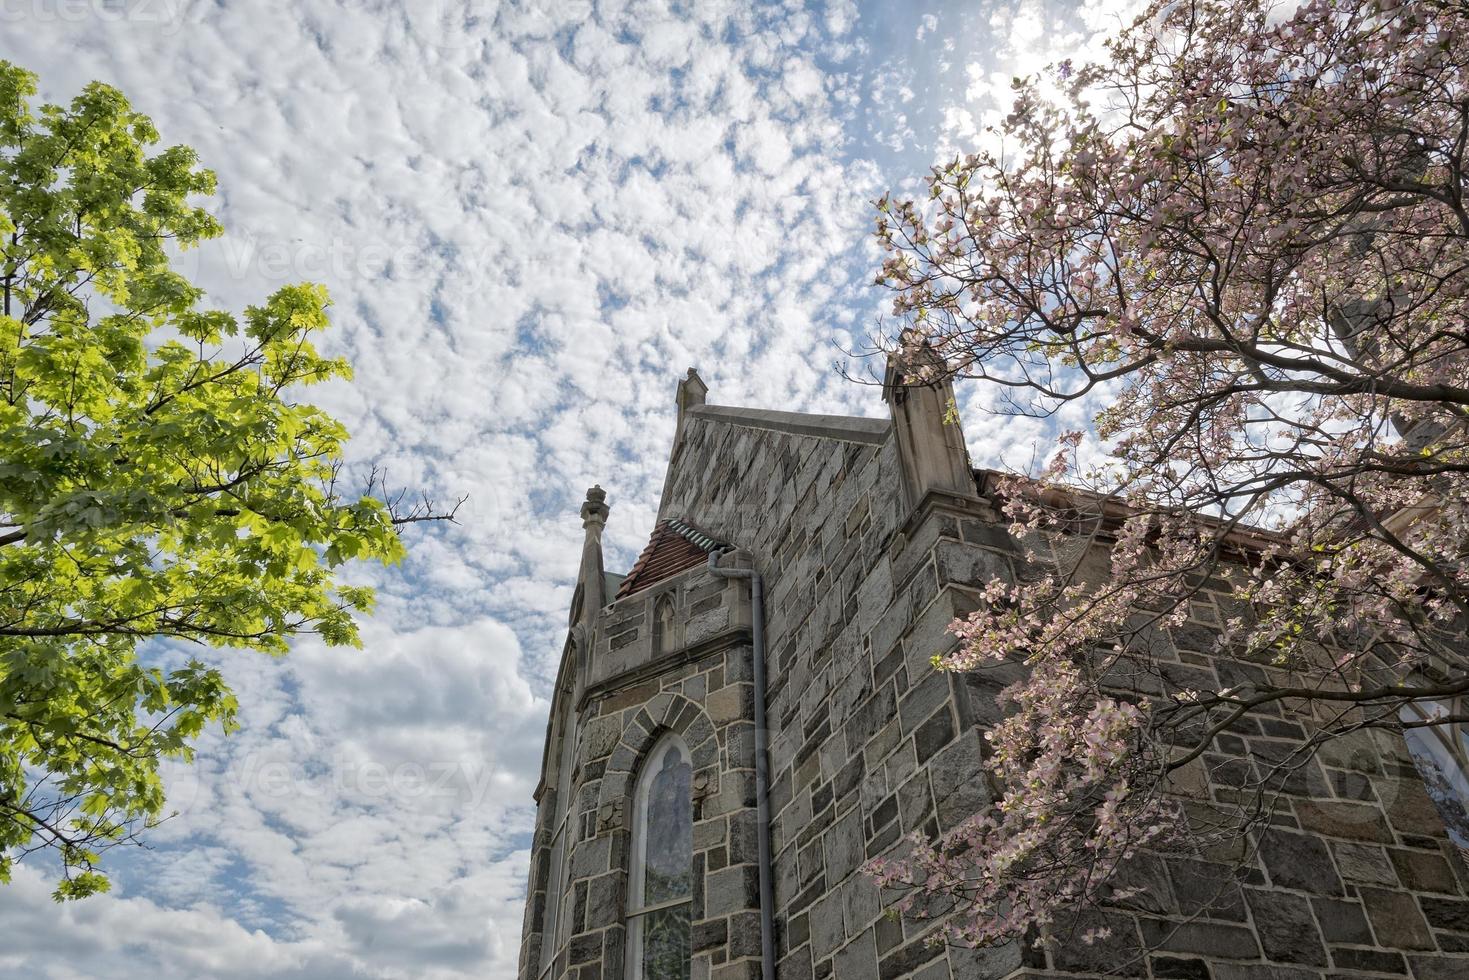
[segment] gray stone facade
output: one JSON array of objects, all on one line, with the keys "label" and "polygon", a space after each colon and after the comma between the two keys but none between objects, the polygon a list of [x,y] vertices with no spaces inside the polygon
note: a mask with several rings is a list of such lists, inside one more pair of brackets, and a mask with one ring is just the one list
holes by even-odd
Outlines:
[{"label": "gray stone facade", "polygon": [[[1134,906],[1095,914],[1112,936],[1099,944],[969,950],[928,944],[930,924],[886,916],[890,901],[859,868],[913,831],[936,836],[986,803],[980,751],[981,731],[996,718],[999,680],[936,673],[929,660],[954,645],[947,623],[974,608],[976,591],[994,576],[1012,576],[1019,551],[942,419],[949,400],[944,390],[904,389],[889,375],[890,423],[703,406],[703,387],[680,391],[678,432],[660,510],[736,547],[721,563],[756,567],[764,577],[772,853],[779,980],[984,980],[1121,976],[1176,980],[1343,980],[1368,977],[1469,978],[1469,874],[1447,836],[1402,740],[1377,730],[1334,742],[1287,781],[1273,829],[1247,854],[1215,855],[1221,863],[1144,856],[1131,872],[1147,889]],[[696,566],[586,614],[580,649],[569,641],[547,743],[556,744],[564,712],[577,713],[570,875],[562,906],[569,925],[549,976],[571,980],[622,980],[631,783],[641,757],[663,730],[679,731],[693,755],[695,880],[692,973],[695,980],[749,980],[760,977],[749,586]],[[1197,799],[1229,802],[1245,770],[1298,744],[1314,721],[1267,714],[1222,737],[1188,774]],[[1204,652],[1229,595],[1223,585],[1197,602],[1190,624],[1157,638],[1161,656],[1204,688],[1262,667],[1214,659]],[[550,880],[549,844],[558,778],[555,753],[548,749],[522,944],[521,980],[538,978]],[[654,637],[654,605],[666,596],[675,603],[676,635]]]}]

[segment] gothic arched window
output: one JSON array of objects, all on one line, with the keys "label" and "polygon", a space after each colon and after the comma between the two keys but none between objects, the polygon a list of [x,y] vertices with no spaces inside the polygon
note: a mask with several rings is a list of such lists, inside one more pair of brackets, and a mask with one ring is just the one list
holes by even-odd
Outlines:
[{"label": "gothic arched window", "polygon": [[1469,728],[1454,719],[1469,716],[1469,696],[1461,695],[1443,700],[1413,702],[1404,706],[1400,713],[1407,745],[1424,780],[1425,789],[1444,821],[1451,839],[1460,847],[1469,847]]},{"label": "gothic arched window", "polygon": [[627,959],[629,980],[687,980],[690,976],[690,923],[692,899],[692,821],[691,766],[688,750],[679,738],[669,734],[657,743],[644,762],[634,794],[634,828],[628,908]]},{"label": "gothic arched window", "polygon": [[569,856],[567,852],[571,810],[572,775],[575,763],[575,713],[568,709],[562,717],[560,727],[560,750],[557,764],[549,878],[545,898],[545,911],[540,972],[543,978],[549,974],[556,953],[565,940],[563,907],[568,901]]},{"label": "gothic arched window", "polygon": [[654,611],[654,655],[661,655],[672,651],[675,644],[674,604],[671,593],[666,593],[656,601]]}]

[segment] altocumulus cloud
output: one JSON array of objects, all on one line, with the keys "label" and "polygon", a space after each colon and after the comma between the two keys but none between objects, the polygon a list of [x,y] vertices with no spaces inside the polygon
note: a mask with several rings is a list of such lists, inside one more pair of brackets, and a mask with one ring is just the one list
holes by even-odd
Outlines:
[{"label": "altocumulus cloud", "polygon": [[[414,531],[403,567],[353,571],[381,591],[360,652],[303,643],[285,660],[221,654],[244,708],[240,733],[204,739],[196,766],[168,772],[175,816],[153,836],[154,849],[119,856],[115,893],[58,909],[50,901],[45,866],[23,867],[0,895],[0,973],[47,977],[513,977],[546,702],[581,538],[574,510],[586,485],[600,481],[612,494],[611,565],[630,563],[651,524],[671,428],[672,381],[698,364],[718,401],[866,415],[882,411],[875,390],[842,382],[832,367],[877,328],[882,297],[871,292],[870,200],[976,135],[1001,104],[1009,75],[1089,45],[1110,23],[1105,4],[915,2],[912,12],[842,0],[757,4],[736,0],[531,3],[425,0],[409,3],[164,0],[19,0],[0,7],[0,55],[41,72],[44,97],[63,101],[95,77],[119,86],[171,141],[192,144],[221,180],[215,207],[229,235],[180,259],[219,306],[238,310],[289,280],[325,281],[337,302],[328,348],[353,360],[356,381],[313,393],[353,431],[353,462],[442,499],[468,493],[461,526]],[[987,427],[972,414],[970,440],[982,462],[1025,450],[1040,431]],[[149,654],[164,663],[185,654],[160,646]]]}]

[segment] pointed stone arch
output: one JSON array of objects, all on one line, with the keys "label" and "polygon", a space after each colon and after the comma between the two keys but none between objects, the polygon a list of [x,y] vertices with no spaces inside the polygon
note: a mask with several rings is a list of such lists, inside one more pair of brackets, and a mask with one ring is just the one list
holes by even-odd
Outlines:
[{"label": "pointed stone arch", "polygon": [[700,705],[676,693],[662,692],[642,706],[626,724],[609,759],[599,788],[597,806],[597,833],[627,834],[629,830],[627,802],[632,791],[640,764],[665,732],[677,733],[688,748],[694,775],[694,792],[696,808],[699,800],[717,791],[720,773],[720,754],[713,723]]},{"label": "pointed stone arch", "polygon": [[[701,821],[701,801],[718,793],[724,769],[713,722],[702,706],[678,693],[661,692],[630,713],[606,762],[597,791],[597,806],[591,840],[607,862],[606,888],[597,893],[607,899],[588,913],[587,929],[604,929],[603,980],[623,980],[626,968],[624,957],[628,934],[626,913],[633,830],[633,795],[644,761],[668,734],[676,734],[688,750],[691,768],[695,827]],[[696,844],[697,861],[704,861]],[[696,909],[703,899],[696,898]]]}]

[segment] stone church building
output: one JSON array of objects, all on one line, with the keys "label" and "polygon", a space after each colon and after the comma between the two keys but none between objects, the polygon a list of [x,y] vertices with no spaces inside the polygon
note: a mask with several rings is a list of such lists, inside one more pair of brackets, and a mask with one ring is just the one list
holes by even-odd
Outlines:
[{"label": "stone church building", "polygon": [[[998,685],[984,678],[937,672],[929,660],[954,645],[949,621],[976,608],[975,590],[1012,569],[1019,551],[987,488],[991,476],[971,467],[948,387],[912,384],[892,365],[884,387],[889,419],[831,417],[706,404],[706,387],[693,370],[677,387],[677,425],[655,530],[625,577],[604,572],[600,541],[610,511],[601,488],[591,489],[581,509],[585,541],[547,736],[520,957],[519,980],[948,980],[1122,976],[1172,980],[1469,980],[1469,878],[1402,740],[1381,732],[1313,759],[1241,876],[1195,860],[1153,860],[1143,907],[1104,912],[1113,936],[1094,945],[974,950],[929,944],[931,924],[884,915],[890,899],[859,869],[913,831],[936,836],[986,803],[979,745],[982,731],[995,717]],[[1220,738],[1200,791],[1227,798],[1233,767],[1301,732],[1283,717]],[[1165,639],[1169,658],[1222,673],[1203,647],[1218,614],[1201,601],[1194,621]]]}]

